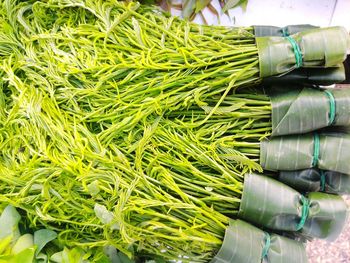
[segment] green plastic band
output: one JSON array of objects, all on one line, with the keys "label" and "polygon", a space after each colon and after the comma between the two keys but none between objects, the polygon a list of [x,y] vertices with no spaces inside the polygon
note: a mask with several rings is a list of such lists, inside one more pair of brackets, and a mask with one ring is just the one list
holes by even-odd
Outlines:
[{"label": "green plastic band", "polygon": [[295,40],[290,36],[287,36],[286,39],[288,39],[292,46],[294,52],[296,63],[296,68],[298,68],[302,66],[302,54],[299,46]]},{"label": "green plastic band", "polygon": [[285,37],[289,36],[288,28],[287,27],[283,27],[282,30],[282,36]]},{"label": "green plastic band", "polygon": [[308,199],[303,196],[301,196],[302,208],[302,213],[300,221],[297,225],[297,231],[301,230],[304,226],[306,221],[309,214],[309,203]]},{"label": "green plastic band", "polygon": [[332,125],[335,119],[336,111],[336,106],[335,99],[333,95],[329,90],[325,90],[325,92],[329,98],[330,107],[329,120],[329,125]]},{"label": "green plastic band", "polygon": [[323,193],[325,191],[326,177],[325,172],[322,170],[320,170],[320,189]]},{"label": "green plastic band", "polygon": [[271,244],[271,238],[269,234],[270,233],[265,232],[264,243],[264,247],[262,253],[261,259],[264,259],[268,254],[269,249]]},{"label": "green plastic band", "polygon": [[319,135],[315,133],[314,136],[314,150],[313,157],[312,166],[315,167],[318,165],[319,158],[320,146],[320,140]]}]

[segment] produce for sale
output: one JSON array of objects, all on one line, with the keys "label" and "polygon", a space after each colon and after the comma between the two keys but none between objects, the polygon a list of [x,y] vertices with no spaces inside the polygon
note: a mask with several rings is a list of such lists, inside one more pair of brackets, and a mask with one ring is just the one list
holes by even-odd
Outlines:
[{"label": "produce for sale", "polygon": [[[2,205],[6,203],[24,211],[31,226],[50,229],[58,234],[58,242],[72,247],[99,248],[112,245],[131,257],[135,252],[174,260],[180,257],[184,261],[207,261],[215,256],[221,247],[230,218],[237,215],[244,190],[244,176],[256,170],[261,171],[259,163],[261,141],[273,132],[273,107],[268,96],[254,90],[250,92],[248,86],[260,83],[262,77],[283,74],[299,67],[336,67],[344,60],[348,46],[348,36],[344,29],[338,27],[299,33],[288,38],[255,38],[250,27],[233,29],[199,26],[173,18],[133,2],[52,0],[54,1],[1,1],[0,18],[1,59],[0,159],[0,201]],[[324,114],[319,124],[306,130],[297,129],[291,132],[300,133],[327,126],[347,124],[348,120],[339,118],[343,112],[333,106],[343,104],[332,94],[316,91],[315,95]],[[341,214],[344,209],[339,198],[329,199],[339,204]],[[296,210],[295,219],[307,218]],[[291,105],[300,98],[292,96]],[[320,41],[330,35],[329,42]],[[317,41],[317,48],[310,48]],[[323,237],[333,233],[322,233]]]}]

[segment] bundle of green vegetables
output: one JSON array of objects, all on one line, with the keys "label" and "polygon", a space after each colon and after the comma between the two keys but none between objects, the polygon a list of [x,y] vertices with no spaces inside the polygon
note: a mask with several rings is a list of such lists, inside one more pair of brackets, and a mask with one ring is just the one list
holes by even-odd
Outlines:
[{"label": "bundle of green vegetables", "polygon": [[[14,262],[33,263],[44,263],[48,262],[59,263],[65,263],[92,262],[99,263],[116,262],[123,263],[144,262],[144,259],[131,260],[111,246],[105,247],[103,253],[97,254],[92,251],[85,251],[77,246],[71,249],[65,247],[62,249],[56,239],[57,235],[54,231],[46,229],[37,230],[33,234],[29,233],[23,234],[23,230],[20,231],[21,225],[23,229],[23,222],[19,213],[11,206],[7,206],[0,216],[0,263]],[[249,258],[251,262],[260,262],[261,258],[266,258],[270,262],[277,262],[281,260],[285,262],[307,262],[307,258],[305,248],[303,244],[276,234],[270,234],[244,222],[239,220],[231,220],[229,225],[225,232],[225,238],[222,246],[212,262],[244,262]],[[239,237],[248,235],[247,242],[240,242]],[[295,259],[290,260],[285,258],[285,254],[293,254]],[[253,252],[250,247],[253,243],[256,248]],[[265,242],[264,247],[260,245]],[[233,251],[232,247],[236,247]]]},{"label": "bundle of green vegetables", "polygon": [[350,176],[347,174],[326,170],[323,170],[312,168],[309,169],[293,171],[281,171],[278,176],[278,179],[286,184],[291,186],[296,189],[303,192],[312,192],[321,191],[329,193],[342,194],[350,194]]},{"label": "bundle of green vegetables", "polygon": [[[293,46],[285,38],[264,38],[259,42],[263,48],[258,49],[251,29],[233,29],[197,26],[174,18],[168,18],[136,3],[85,1],[1,1],[0,52],[1,57],[0,144],[1,149],[0,178],[1,183],[0,202],[8,203],[25,211],[32,226],[40,225],[57,231],[59,241],[68,245],[86,247],[101,247],[112,245],[131,256],[127,248],[135,245],[141,252],[171,259],[182,257],[184,261],[206,261],[214,256],[222,245],[225,230],[230,222],[228,216],[237,214],[242,193],[244,175],[254,170],[262,171],[258,163],[260,141],[271,133],[271,103],[266,95],[239,94],[227,96],[232,89],[259,83],[262,76],[287,72],[296,67]],[[342,62],[347,51],[348,37],[342,28],[325,30],[343,39],[335,52],[328,44],[309,57],[310,46],[304,45],[304,66],[334,66]],[[286,54],[273,61],[265,55],[266,60],[259,63],[266,42],[279,42]],[[305,44],[310,37],[318,39],[316,31],[295,36]],[[321,99],[322,107],[328,111],[329,102]],[[282,58],[286,62],[281,70],[280,63]],[[268,60],[270,66],[264,68]]]}]

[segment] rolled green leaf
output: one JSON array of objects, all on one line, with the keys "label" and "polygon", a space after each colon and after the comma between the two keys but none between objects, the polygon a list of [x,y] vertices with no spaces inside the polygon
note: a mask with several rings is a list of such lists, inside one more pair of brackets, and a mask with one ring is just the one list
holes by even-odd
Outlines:
[{"label": "rolled green leaf", "polygon": [[308,24],[301,24],[299,25],[289,25],[284,27],[268,26],[264,26],[259,25],[257,26],[253,26],[255,36],[259,37],[268,36],[286,36],[296,34],[296,33],[312,29],[318,28],[319,27]]},{"label": "rolled green leaf", "polygon": [[329,194],[317,192],[308,193],[308,197],[310,204],[309,214],[301,233],[306,236],[315,237],[330,240],[328,241],[333,241],[339,236],[343,229],[345,225],[347,218],[347,210],[348,208],[344,200],[340,196],[336,195]]},{"label": "rolled green leaf", "polygon": [[[297,69],[290,72],[281,76],[275,76],[267,77],[263,79],[263,84],[289,83],[288,84],[296,83],[320,85],[331,85],[335,83],[339,83],[344,81],[346,79],[344,66],[341,63],[339,66],[330,68],[307,68]],[[295,34],[304,31],[317,28],[319,27],[307,24],[303,24],[301,25],[290,25],[285,27],[265,26],[253,26],[254,30],[255,37],[272,36],[287,36]]]},{"label": "rolled green leaf", "polygon": [[290,186],[299,191],[306,192],[312,192],[323,191],[328,193],[345,194],[350,194],[350,176],[346,174],[330,171],[325,171],[313,168],[310,169],[301,170],[295,171],[283,171],[279,172],[278,179],[282,182]]},{"label": "rolled green leaf", "polygon": [[339,196],[322,193],[311,193],[307,196],[308,200],[308,205],[306,209],[306,213],[304,213],[305,204],[301,202],[305,198],[300,193],[288,186],[271,178],[255,174],[247,174],[245,178],[242,198],[238,216],[243,219],[256,224],[272,229],[288,231],[301,231],[301,234],[308,237],[321,238],[329,240],[334,240],[340,233],[346,221],[347,210],[347,206],[343,199]]},{"label": "rolled green leaf", "polygon": [[337,126],[346,126],[350,125],[350,89],[332,89],[322,90],[309,88],[297,89],[282,87],[284,88],[275,89],[271,92],[272,114],[272,136],[292,134],[299,134],[312,131],[332,125]]},{"label": "rolled green leaf", "polygon": [[[348,134],[334,133],[325,133],[320,135],[310,134],[274,137],[268,140],[262,140],[260,148],[260,163],[263,168],[267,170],[280,170],[291,171],[317,167],[324,170],[328,170],[348,174],[350,173],[350,154],[349,150],[350,144],[350,138]],[[319,141],[315,140],[319,137]]]},{"label": "rolled green leaf", "polygon": [[[256,41],[259,53],[260,71],[260,77],[279,75],[290,71],[300,66],[305,67],[331,67],[342,63],[345,59],[350,46],[348,33],[344,27],[331,27],[330,28],[309,30],[297,33],[291,36],[291,39],[295,41],[296,46],[295,48],[288,38],[278,37],[257,37]],[[296,56],[302,55],[301,65],[297,65]],[[301,54],[297,54],[296,47],[299,47]]]},{"label": "rolled green leaf", "polygon": [[266,247],[266,238],[265,240],[266,233],[260,229],[241,220],[232,220],[226,230],[224,240],[221,248],[218,253],[210,263],[247,263],[245,262],[257,263],[262,261],[262,256],[264,253],[264,248],[267,249],[266,257],[263,258],[263,262],[268,263],[282,262],[287,263],[298,263],[307,262],[307,258],[305,250],[304,244],[285,237],[280,236],[275,234],[271,234],[270,245]]},{"label": "rolled green leaf", "polygon": [[341,82],[345,81],[346,77],[344,65],[339,65],[338,67],[322,68],[304,68],[296,69],[289,73],[281,76],[275,76],[267,77],[263,79],[263,85],[269,85],[283,83],[304,85],[307,84],[312,85],[310,84],[317,85],[330,85]]}]

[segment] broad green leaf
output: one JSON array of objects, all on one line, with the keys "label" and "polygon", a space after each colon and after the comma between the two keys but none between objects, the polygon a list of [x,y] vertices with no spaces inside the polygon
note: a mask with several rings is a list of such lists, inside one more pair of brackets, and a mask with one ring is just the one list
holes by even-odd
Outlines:
[{"label": "broad green leaf", "polygon": [[13,263],[33,263],[34,259],[34,256],[36,248],[35,247],[31,247],[24,250],[17,254]]},{"label": "broad green leaf", "polygon": [[86,260],[85,259],[85,253],[82,249],[78,248],[69,249],[65,247],[63,251],[53,254],[50,258],[50,262],[59,263],[87,263],[90,261]]},{"label": "broad green leaf", "polygon": [[[111,224],[114,218],[114,216],[112,212],[108,211],[106,207],[102,205],[98,204],[95,204],[94,211],[96,215],[102,223],[107,225]],[[113,230],[118,230],[119,228],[119,226],[116,222],[109,227]]]},{"label": "broad green leaf", "polygon": [[197,13],[203,10],[204,8],[208,6],[208,4],[212,1],[210,0],[197,0],[196,3],[195,9],[195,13]]},{"label": "broad green leaf", "polygon": [[10,235],[4,238],[0,239],[0,255],[5,255],[9,253],[10,253],[11,249],[11,246],[12,236]]},{"label": "broad green leaf", "polygon": [[25,234],[21,236],[20,236],[16,242],[12,249],[12,254],[17,254],[24,250],[25,250],[34,246],[34,242],[33,235],[29,234]]},{"label": "broad green leaf", "polygon": [[103,255],[103,257],[97,260],[96,263],[116,263],[112,261],[111,261],[109,257],[107,255]]},{"label": "broad green leaf", "polygon": [[46,244],[53,240],[57,237],[57,235],[54,231],[46,229],[41,229],[43,230],[39,230],[34,233],[34,243],[37,247],[36,256],[39,254]]},{"label": "broad green leaf", "polygon": [[121,252],[118,252],[118,256],[120,260],[121,263],[134,263],[136,262],[128,257],[128,256]]},{"label": "broad green leaf", "polygon": [[244,10],[246,9],[247,4],[248,0],[228,0],[225,5],[223,9],[221,10],[224,12],[228,11],[230,9],[241,5]]},{"label": "broad green leaf", "polygon": [[33,263],[34,261],[35,246],[30,248],[28,248],[15,255],[12,255],[0,256],[0,263]]},{"label": "broad green leaf", "polygon": [[18,228],[18,224],[20,220],[20,216],[16,209],[13,206],[9,205],[4,210],[0,217],[0,239],[1,239],[10,235],[12,235],[13,239],[14,240],[18,240],[17,239],[20,235]]},{"label": "broad green leaf", "polygon": [[109,259],[111,263],[120,263],[120,258],[119,260],[118,252],[116,248],[112,246],[108,246],[104,247],[104,252],[105,254]]},{"label": "broad green leaf", "polygon": [[62,263],[63,261],[63,251],[59,251],[61,252],[54,253],[50,258],[50,262],[58,263]]},{"label": "broad green leaf", "polygon": [[196,0],[184,0],[182,6],[182,16],[185,18],[190,18],[191,16],[194,12],[196,8]]},{"label": "broad green leaf", "polygon": [[96,180],[92,182],[87,186],[87,189],[90,195],[94,196],[93,197],[97,195],[100,191],[99,186],[99,182]]}]

